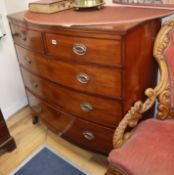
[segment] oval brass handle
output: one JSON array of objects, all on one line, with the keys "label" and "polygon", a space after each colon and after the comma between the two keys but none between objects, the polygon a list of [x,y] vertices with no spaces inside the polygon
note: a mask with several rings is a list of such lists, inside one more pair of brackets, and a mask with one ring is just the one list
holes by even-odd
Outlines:
[{"label": "oval brass handle", "polygon": [[37,87],[38,89],[38,84],[34,81],[31,81],[32,87],[36,89]]},{"label": "oval brass handle", "polygon": [[19,33],[19,38],[24,41],[26,41],[26,39],[27,39],[25,34],[23,33]]},{"label": "oval brass handle", "polygon": [[93,108],[91,104],[84,102],[85,103],[81,103],[80,106],[81,109],[86,112],[89,112],[93,110]]},{"label": "oval brass handle", "polygon": [[84,73],[81,73],[77,74],[77,80],[81,83],[85,84],[89,82],[90,81],[90,77],[86,74]]},{"label": "oval brass handle", "polygon": [[25,60],[27,64],[31,64],[32,62],[32,60],[27,56],[26,55]]},{"label": "oval brass handle", "polygon": [[88,140],[93,140],[95,137],[93,133],[89,131],[84,131],[83,134],[84,138]]},{"label": "oval brass handle", "polygon": [[87,50],[86,46],[85,45],[80,43],[75,43],[77,44],[74,44],[73,48],[73,52],[78,55],[85,55]]}]

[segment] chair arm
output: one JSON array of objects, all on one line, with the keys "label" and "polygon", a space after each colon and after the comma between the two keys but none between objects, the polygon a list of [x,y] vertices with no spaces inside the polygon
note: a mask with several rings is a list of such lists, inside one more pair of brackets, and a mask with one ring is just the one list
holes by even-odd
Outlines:
[{"label": "chair arm", "polygon": [[150,109],[154,104],[156,99],[156,95],[155,90],[150,88],[145,91],[147,92],[145,92],[148,97],[146,101],[144,103],[141,101],[139,101],[135,102],[134,106],[132,107],[131,108],[121,121],[115,131],[113,138],[113,142],[114,148],[119,148],[124,142],[125,141],[130,138],[131,134],[130,132],[125,132],[128,127],[134,128],[137,124],[138,122],[141,118],[143,113]]}]

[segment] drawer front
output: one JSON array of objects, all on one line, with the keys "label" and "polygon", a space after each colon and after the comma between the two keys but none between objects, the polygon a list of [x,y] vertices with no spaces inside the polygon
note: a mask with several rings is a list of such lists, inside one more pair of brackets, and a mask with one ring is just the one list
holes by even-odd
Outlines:
[{"label": "drawer front", "polygon": [[15,25],[11,25],[12,35],[15,43],[19,44],[19,45],[33,49],[38,52],[44,52],[44,44],[42,39],[42,35],[41,32],[32,30],[19,26]]},{"label": "drawer front", "polygon": [[93,63],[108,65],[114,66],[115,65],[121,65],[121,48],[120,41],[114,40],[109,40],[90,38],[75,37],[69,36],[65,36],[57,34],[46,33],[46,38],[47,54],[50,55],[57,56],[68,60]]},{"label": "drawer front", "polygon": [[100,126],[101,125],[94,124],[90,122],[87,122],[83,120],[76,119],[76,117],[70,115],[65,113],[59,112],[43,102],[28,91],[27,90],[27,94],[29,101],[29,103],[34,112],[39,116],[52,131],[66,139],[79,145],[99,152],[105,153],[105,154],[109,152],[112,148],[112,139],[114,131],[114,130]]},{"label": "drawer front", "polygon": [[114,132],[114,130],[107,128],[101,126],[93,123],[82,120],[76,119],[73,124],[68,131],[63,134],[62,137],[66,138],[66,139],[71,141],[82,146],[86,146],[91,149],[94,150],[98,151],[102,153],[107,154],[111,151],[112,147],[112,140]]},{"label": "drawer front", "polygon": [[69,63],[53,59],[50,59],[42,56],[38,54],[35,54],[22,48],[16,45],[16,49],[18,54],[19,61],[23,66],[29,70],[38,74],[43,77],[66,86],[70,87],[84,91],[114,98],[120,98],[121,96],[121,72],[115,69],[107,68],[100,68],[96,66],[81,65],[79,64]]},{"label": "drawer front", "polygon": [[4,142],[9,139],[7,138],[10,138],[10,136],[7,128],[5,122],[1,121],[0,122],[0,144],[4,144],[2,143]]},{"label": "drawer front", "polygon": [[41,98],[55,106],[82,118],[99,123],[105,125],[110,126],[115,128],[115,127],[119,122],[120,121],[122,116],[122,112],[121,103],[117,102],[117,101],[88,95],[59,86],[31,74],[23,69],[22,70],[25,84],[28,89],[37,95]]},{"label": "drawer front", "polygon": [[74,119],[74,117],[67,114],[62,113],[52,108],[47,104],[43,103],[40,99],[36,98],[33,94],[28,91],[26,91],[27,93],[29,104],[33,112],[33,115],[38,115],[41,120],[47,125],[47,127],[55,133],[60,135],[67,130],[72,123]]}]

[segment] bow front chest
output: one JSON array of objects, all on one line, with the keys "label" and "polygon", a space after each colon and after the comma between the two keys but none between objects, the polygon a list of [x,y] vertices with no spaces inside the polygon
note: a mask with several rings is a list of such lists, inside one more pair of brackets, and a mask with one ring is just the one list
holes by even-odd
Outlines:
[{"label": "bow front chest", "polygon": [[53,132],[69,141],[82,147],[106,154],[112,149],[112,138],[115,128],[133,103],[139,99],[144,99],[144,90],[148,87],[153,87],[156,79],[156,68],[152,53],[153,43],[156,35],[160,27],[160,19],[155,19],[142,22],[138,22],[127,24],[98,25],[77,27],[65,27],[57,25],[42,25],[29,23],[23,19],[24,13],[18,13],[8,17],[15,46],[25,86],[29,104],[33,112],[33,117],[38,116]]}]

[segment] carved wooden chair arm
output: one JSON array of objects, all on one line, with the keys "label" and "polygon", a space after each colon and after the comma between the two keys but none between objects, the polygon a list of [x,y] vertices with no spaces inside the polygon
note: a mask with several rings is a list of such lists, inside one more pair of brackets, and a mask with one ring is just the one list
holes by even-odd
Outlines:
[{"label": "carved wooden chair arm", "polygon": [[127,127],[134,128],[137,124],[141,118],[143,113],[147,111],[149,109],[154,105],[156,98],[156,94],[155,96],[154,90],[149,88],[149,89],[146,90],[146,95],[148,96],[147,100],[143,103],[144,102],[140,101],[135,102],[134,106],[132,107],[131,108],[121,121],[118,126],[114,133],[113,142],[114,148],[118,148],[119,147],[123,144],[125,140],[129,139],[131,135],[131,132],[125,132],[127,128]]},{"label": "carved wooden chair arm", "polygon": [[114,148],[119,148],[129,137],[130,139],[131,133],[129,132],[125,133],[125,132],[128,126],[129,127],[134,128],[137,124],[138,122],[141,118],[143,113],[150,109],[155,103],[156,100],[158,100],[158,110],[157,117],[161,119],[164,119],[170,115],[170,98],[169,81],[167,65],[166,64],[163,53],[167,46],[169,42],[169,39],[166,34],[172,29],[172,24],[170,23],[172,22],[164,24],[164,25],[160,31],[156,39],[156,41],[154,47],[154,56],[159,65],[160,73],[160,80],[158,84],[154,89],[150,88],[146,89],[145,93],[147,97],[147,98],[144,102],[140,101],[135,102],[134,106],[130,109],[119,124],[115,131],[113,138],[113,142]]}]

